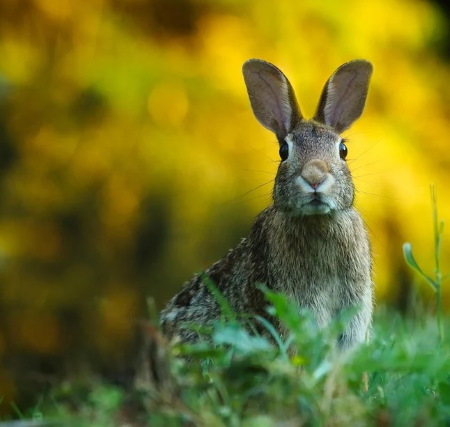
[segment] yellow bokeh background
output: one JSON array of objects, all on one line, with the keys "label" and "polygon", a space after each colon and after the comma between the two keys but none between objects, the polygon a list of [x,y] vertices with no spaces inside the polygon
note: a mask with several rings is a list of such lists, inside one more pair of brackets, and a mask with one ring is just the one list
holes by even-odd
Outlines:
[{"label": "yellow bokeh background", "polygon": [[[5,396],[16,396],[29,372],[39,371],[46,358],[59,362],[69,355],[78,361],[89,355],[103,363],[129,338],[133,320],[145,313],[146,297],[152,296],[160,308],[190,276],[220,258],[247,233],[256,214],[268,205],[278,161],[276,138],[258,124],[250,109],[241,73],[243,61],[255,57],[271,61],[283,70],[295,88],[303,114],[309,118],[314,112],[323,85],[333,70],[348,60],[365,57],[375,65],[364,116],[343,135],[349,139],[349,163],[358,189],[356,203],[365,218],[372,237],[377,301],[404,307],[412,289],[426,289],[403,262],[402,243],[409,240],[425,269],[433,272],[433,243],[429,184],[437,185],[440,218],[450,225],[449,64],[445,54],[449,23],[435,3],[416,0],[341,1],[195,0],[93,0],[88,2],[41,0],[7,1],[0,3],[0,311],[0,351],[5,361],[0,377]],[[442,264],[444,272],[450,272],[450,232],[444,235]]]}]

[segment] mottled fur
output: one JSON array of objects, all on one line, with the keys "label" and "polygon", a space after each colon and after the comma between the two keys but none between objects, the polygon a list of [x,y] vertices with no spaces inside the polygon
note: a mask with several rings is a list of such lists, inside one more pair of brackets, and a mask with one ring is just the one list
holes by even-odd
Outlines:
[{"label": "mottled fur", "polygon": [[[280,144],[289,144],[289,157],[279,164],[273,192],[273,204],[259,215],[248,237],[244,239],[222,259],[206,270],[205,274],[226,298],[236,313],[257,314],[268,318],[265,308],[267,304],[262,293],[255,285],[261,283],[275,291],[284,293],[299,306],[310,309],[320,326],[325,326],[344,309],[355,306],[360,308],[339,340],[341,348],[349,348],[367,338],[372,318],[373,297],[369,240],[361,217],[353,207],[354,187],[346,162],[338,155],[342,140],[338,133],[348,127],[362,113],[372,66],[365,61],[353,61],[340,67],[326,84],[315,120],[304,120],[298,108],[292,88],[283,73],[271,64],[258,60],[250,60],[244,66],[244,74],[253,110],[259,121],[277,135]],[[184,326],[186,322],[204,325],[220,317],[219,305],[200,276],[194,276],[168,304],[161,314],[161,324],[165,333],[170,337],[178,336],[185,341],[195,341],[198,337],[197,333]],[[282,334],[281,325],[274,323]]]}]

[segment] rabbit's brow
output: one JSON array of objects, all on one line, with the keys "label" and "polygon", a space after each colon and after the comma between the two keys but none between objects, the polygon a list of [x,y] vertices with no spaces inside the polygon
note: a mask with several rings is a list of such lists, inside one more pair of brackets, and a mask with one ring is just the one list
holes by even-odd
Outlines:
[{"label": "rabbit's brow", "polygon": [[[278,137],[277,138],[278,143],[281,145],[284,143],[292,143],[293,139],[292,137],[292,133],[288,133],[284,138]],[[340,137],[340,139],[336,142],[341,143],[345,143],[345,144],[349,142],[349,139],[345,137]]]}]

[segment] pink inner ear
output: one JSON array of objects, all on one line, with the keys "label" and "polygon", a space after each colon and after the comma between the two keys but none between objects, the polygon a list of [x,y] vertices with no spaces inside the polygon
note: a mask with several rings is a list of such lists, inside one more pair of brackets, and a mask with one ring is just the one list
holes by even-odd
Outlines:
[{"label": "pink inner ear", "polygon": [[255,116],[262,125],[273,132],[280,138],[281,138],[291,131],[296,122],[302,118],[290,83],[281,71],[273,65],[265,61],[253,59],[246,62],[243,67],[244,78],[253,111]]},{"label": "pink inner ear", "polygon": [[261,79],[267,86],[265,93],[265,101],[281,128],[287,129],[290,125],[292,114],[292,109],[289,103],[289,90],[287,82],[283,75],[267,72],[262,72],[259,74]]},{"label": "pink inner ear", "polygon": [[277,76],[271,73],[265,72],[259,72],[258,74],[262,83],[266,86],[261,92],[264,101],[268,108],[271,112],[276,118],[280,118],[282,115],[282,109],[277,94],[278,90],[277,89],[281,87],[281,82]]},{"label": "pink inner ear", "polygon": [[359,96],[359,92],[354,90],[356,85],[358,74],[359,73],[355,70],[344,72],[339,75],[334,77],[332,81],[329,82],[328,91],[327,104],[325,108],[325,117],[327,124],[333,127],[336,127],[347,111],[352,109],[357,97]]}]

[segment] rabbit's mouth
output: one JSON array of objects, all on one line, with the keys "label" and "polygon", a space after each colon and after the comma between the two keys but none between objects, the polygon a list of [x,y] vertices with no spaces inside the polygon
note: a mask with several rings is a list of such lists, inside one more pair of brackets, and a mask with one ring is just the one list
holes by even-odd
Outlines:
[{"label": "rabbit's mouth", "polygon": [[333,209],[332,203],[330,201],[318,194],[315,194],[306,199],[301,205],[300,210],[301,214],[306,215],[320,215],[329,214]]},{"label": "rabbit's mouth", "polygon": [[319,206],[323,204],[324,204],[320,197],[316,196],[308,203],[308,204],[312,206]]}]

